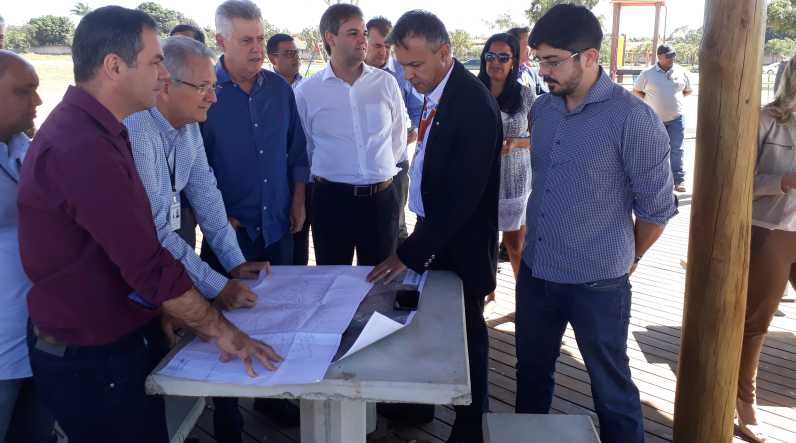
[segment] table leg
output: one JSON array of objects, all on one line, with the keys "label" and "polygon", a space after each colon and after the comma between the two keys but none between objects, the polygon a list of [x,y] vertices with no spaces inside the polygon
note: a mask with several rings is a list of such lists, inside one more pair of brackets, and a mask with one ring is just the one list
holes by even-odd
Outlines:
[{"label": "table leg", "polygon": [[301,421],[301,443],[366,443],[366,405],[365,401],[343,400],[306,400],[302,399],[300,403]]}]

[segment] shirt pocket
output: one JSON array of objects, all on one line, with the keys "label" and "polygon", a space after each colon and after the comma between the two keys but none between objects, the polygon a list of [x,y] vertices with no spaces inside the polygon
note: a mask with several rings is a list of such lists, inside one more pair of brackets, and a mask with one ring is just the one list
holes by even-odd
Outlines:
[{"label": "shirt pocket", "polygon": [[377,134],[390,127],[390,113],[388,107],[380,103],[378,104],[369,104],[365,106],[367,126],[367,132],[373,134]]}]

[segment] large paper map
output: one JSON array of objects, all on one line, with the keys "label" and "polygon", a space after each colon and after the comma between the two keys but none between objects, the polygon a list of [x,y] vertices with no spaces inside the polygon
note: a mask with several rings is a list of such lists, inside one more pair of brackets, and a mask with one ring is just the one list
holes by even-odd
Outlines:
[{"label": "large paper map", "polygon": [[255,361],[256,379],[247,375],[241,361],[236,360],[226,363],[219,361],[219,351],[214,343],[205,343],[196,339],[181,349],[161,370],[160,374],[217,383],[265,385],[314,383],[322,380],[339,346],[342,334],[346,329],[358,307],[373,285],[366,281],[366,276],[372,267],[327,266],[311,267],[275,266],[270,276],[262,276],[250,285],[258,297],[257,305],[251,309],[241,309],[224,313],[229,320],[249,335],[271,345],[285,360],[271,373]]}]

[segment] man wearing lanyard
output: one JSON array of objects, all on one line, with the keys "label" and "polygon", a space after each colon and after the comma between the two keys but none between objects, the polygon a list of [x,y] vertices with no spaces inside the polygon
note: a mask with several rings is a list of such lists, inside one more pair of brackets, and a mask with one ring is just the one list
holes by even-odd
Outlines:
[{"label": "man wearing lanyard", "polygon": [[374,265],[393,253],[397,243],[399,199],[392,180],[399,171],[396,165],[406,147],[406,122],[404,105],[397,82],[389,73],[364,64],[367,45],[366,30],[361,10],[351,4],[336,4],[329,7],[323,15],[319,27],[330,61],[324,70],[306,80],[296,91],[296,101],[307,136],[308,151],[311,157],[312,174],[315,180],[313,195],[313,237],[317,263],[324,265],[351,265],[356,250],[358,265]]},{"label": "man wearing lanyard", "polygon": [[228,273],[237,278],[254,278],[266,264],[256,262],[246,263],[238,245],[235,233],[228,221],[221,194],[216,186],[216,180],[208,164],[198,124],[206,119],[207,111],[215,101],[213,53],[203,44],[186,36],[169,37],[163,44],[164,61],[170,76],[157,98],[156,106],[129,116],[124,122],[130,136],[135,164],[149,199],[159,241],[174,257],[182,262],[194,284],[207,299],[215,299],[218,306],[223,309],[254,306],[256,295],[237,279],[229,279],[210,268],[176,232],[180,229],[181,193],[188,199],[200,223],[203,235]]}]

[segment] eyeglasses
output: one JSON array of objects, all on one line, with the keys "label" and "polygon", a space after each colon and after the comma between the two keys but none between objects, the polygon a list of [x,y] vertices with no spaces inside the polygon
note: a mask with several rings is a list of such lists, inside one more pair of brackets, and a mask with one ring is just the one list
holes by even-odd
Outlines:
[{"label": "eyeglasses", "polygon": [[272,53],[274,55],[282,55],[288,58],[294,58],[298,57],[300,51],[296,50],[283,50],[285,51],[281,51]]},{"label": "eyeglasses", "polygon": [[512,58],[511,54],[505,53],[495,53],[490,51],[485,54],[485,60],[488,62],[493,62],[497,60],[500,64],[505,64],[509,62]]},{"label": "eyeglasses", "polygon": [[575,52],[568,57],[562,60],[554,61],[544,61],[535,56],[534,61],[538,64],[540,69],[543,68],[551,70],[555,69],[564,63],[572,59],[580,54],[580,52]]},{"label": "eyeglasses", "polygon": [[217,85],[216,83],[210,84],[206,84],[198,85],[176,78],[172,78],[171,80],[176,83],[180,83],[194,88],[197,91],[198,95],[202,96],[206,95],[209,91],[213,90],[214,91]]}]

